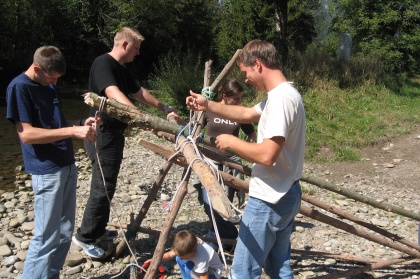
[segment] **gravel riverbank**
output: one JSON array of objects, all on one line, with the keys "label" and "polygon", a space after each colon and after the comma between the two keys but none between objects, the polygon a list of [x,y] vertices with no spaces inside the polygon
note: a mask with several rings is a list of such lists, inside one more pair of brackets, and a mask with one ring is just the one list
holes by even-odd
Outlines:
[{"label": "gravel riverbank", "polygon": [[[320,164],[305,164],[305,173],[329,181],[365,196],[394,205],[419,214],[420,202],[418,160],[405,158],[391,153],[395,146],[387,143],[387,147],[379,148],[377,152],[372,152],[377,157],[365,158],[359,163],[360,167],[347,163],[330,165]],[[309,278],[366,266],[364,262],[351,260],[351,258],[363,259],[378,262],[404,257],[406,254],[359,237],[299,214],[296,219],[295,229],[292,235],[292,249],[336,254],[340,256],[326,256],[297,253],[292,254],[292,263],[296,278]],[[0,206],[1,225],[0,236],[0,278],[20,278],[26,253],[33,230],[32,192],[30,185],[30,176],[18,171],[16,183],[17,191],[1,193]],[[172,145],[156,137],[148,132],[133,129],[126,138],[126,147],[116,194],[113,200],[112,222],[130,223],[130,213],[137,214],[147,196],[148,192],[165,160],[140,146],[138,142],[140,137],[168,146]],[[328,204],[376,225],[412,242],[417,243],[417,231],[419,222],[393,213],[384,211],[308,184],[302,183],[304,192]],[[61,274],[61,278],[112,278],[122,272],[117,278],[129,278],[129,269],[125,269],[130,263],[129,256],[115,258],[111,256],[103,261],[92,261],[85,258],[82,252],[72,245],[68,260]],[[189,184],[189,190],[173,227],[174,231],[187,228],[199,236],[205,236],[211,226],[202,207],[197,200],[197,191]],[[161,206],[171,199],[181,179],[182,169],[177,166],[173,166],[166,178],[157,199],[150,208],[142,227],[161,230],[167,214]],[[401,265],[394,265],[347,277],[348,278],[420,278],[420,260],[413,260]],[[82,149],[76,153],[79,175],[76,226],[80,224],[86,200],[89,194],[90,172],[90,163]],[[157,243],[157,237],[139,233],[133,250],[141,263],[152,256]],[[175,262],[163,263],[169,272],[167,278],[181,278]],[[418,151],[420,140],[411,135],[410,141]],[[232,254],[226,253],[228,264],[232,259]],[[332,216],[334,215],[319,208],[319,212]],[[410,179],[413,183],[402,183],[405,179]],[[304,202],[301,204],[310,207],[309,203]],[[399,169],[401,177],[394,171]],[[122,241],[121,237],[114,242]],[[408,168],[409,172],[403,171]]]}]

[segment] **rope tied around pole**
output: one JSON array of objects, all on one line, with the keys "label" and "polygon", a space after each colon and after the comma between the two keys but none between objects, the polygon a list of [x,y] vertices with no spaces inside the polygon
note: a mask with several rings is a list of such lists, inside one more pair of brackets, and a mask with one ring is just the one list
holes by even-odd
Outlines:
[{"label": "rope tied around pole", "polygon": [[216,93],[211,91],[211,88],[209,87],[204,87],[201,92],[201,95],[205,97],[207,100],[211,100],[215,97]]}]

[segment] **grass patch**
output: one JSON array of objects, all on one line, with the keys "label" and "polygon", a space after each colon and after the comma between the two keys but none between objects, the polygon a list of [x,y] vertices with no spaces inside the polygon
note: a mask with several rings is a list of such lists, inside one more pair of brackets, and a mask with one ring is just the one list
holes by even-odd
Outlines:
[{"label": "grass patch", "polygon": [[[352,161],[359,160],[358,149],[370,145],[376,144],[412,132],[419,122],[418,109],[420,102],[420,90],[419,83],[407,80],[401,88],[410,94],[396,93],[384,86],[372,85],[367,82],[356,88],[344,90],[332,85],[328,87],[309,91],[303,97],[305,104],[307,120],[307,138],[306,159],[322,162],[345,161]],[[331,152],[320,152],[327,149]]]}]

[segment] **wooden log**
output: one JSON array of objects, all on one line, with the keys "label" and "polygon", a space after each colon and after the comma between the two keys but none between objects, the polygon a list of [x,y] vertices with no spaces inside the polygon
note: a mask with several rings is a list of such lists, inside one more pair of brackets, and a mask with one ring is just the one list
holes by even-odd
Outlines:
[{"label": "wooden log", "polygon": [[[145,148],[154,152],[159,155],[164,157],[167,159],[171,158],[175,153],[174,151],[168,148],[165,148],[143,139],[139,139],[139,144]],[[249,191],[249,187],[248,183],[231,175],[224,172],[220,172],[225,185],[232,187],[238,190],[243,190],[247,192]],[[177,155],[171,160],[176,164],[183,167],[187,167],[188,165],[187,161],[183,155]]]},{"label": "wooden log", "polygon": [[381,268],[387,267],[392,265],[406,262],[411,260],[413,258],[409,257],[406,257],[408,258],[404,258],[392,259],[376,263],[370,264],[367,265],[367,266],[356,268],[351,269],[343,272],[339,272],[331,274],[320,276],[314,277],[311,279],[329,279],[344,278],[366,272]]},{"label": "wooden log", "polygon": [[324,180],[308,175],[303,175],[300,180],[314,185],[334,192],[350,198],[372,206],[378,208],[391,212],[420,221],[420,215],[389,204],[377,201],[371,198],[363,196],[347,189],[338,186],[333,183]]},{"label": "wooden log", "polygon": [[177,195],[174,200],[171,210],[168,215],[163,226],[163,228],[159,238],[158,243],[156,248],[150,265],[145,275],[145,279],[153,279],[156,273],[163,256],[166,243],[171,229],[175,219],[181,206],[183,199],[187,193],[187,188],[189,179],[191,172],[190,170],[184,169],[183,178],[185,174],[187,178],[182,182],[179,188]]},{"label": "wooden log", "polygon": [[[111,99],[106,99],[106,103],[103,108],[103,112],[126,123],[131,126],[135,126],[139,127],[143,129],[155,129],[160,131],[164,131],[175,135],[179,133],[180,129],[179,125],[170,122],[165,119],[149,114],[139,109],[136,109],[130,106],[120,103],[114,99],[110,98]],[[89,106],[99,108],[101,105],[102,98],[96,94],[91,92],[86,92],[88,93],[83,94],[84,98],[84,102]]]},{"label": "wooden log", "polygon": [[241,49],[237,49],[235,53],[228,63],[226,64],[224,68],[212,84],[210,88],[210,89],[213,93],[215,89],[217,89],[222,82],[228,75],[231,71],[235,65],[236,62],[241,51]]},{"label": "wooden log", "polygon": [[366,239],[391,248],[417,258],[420,258],[420,252],[412,250],[407,247],[394,242],[381,236],[375,235],[363,229],[354,227],[354,226],[333,218],[327,215],[321,213],[314,209],[305,206],[301,206],[300,213],[306,216],[311,218],[333,226],[340,229],[344,230],[344,231],[361,237]]},{"label": "wooden log", "polygon": [[415,243],[411,242],[404,238],[392,233],[388,232],[388,231],[378,227],[371,223],[365,221],[353,215],[343,211],[337,208],[322,202],[319,200],[309,196],[310,195],[302,194],[302,199],[309,203],[310,203],[318,207],[333,213],[342,218],[348,219],[349,220],[360,225],[380,234],[397,242],[399,242],[419,251],[420,251],[420,247]]},{"label": "wooden log", "polygon": [[[201,153],[207,157],[224,165],[228,167],[236,170],[248,176],[251,176],[252,170],[252,169],[248,167],[238,163],[216,152],[205,147],[202,147],[200,150]],[[167,140],[173,142],[175,142],[176,137],[173,135],[160,131],[156,132],[155,131],[155,135],[159,137]],[[159,151],[154,151],[155,153],[159,153]],[[162,154],[158,154],[165,157],[167,157]],[[172,156],[171,154],[167,159]],[[179,156],[180,159],[183,156]],[[167,153],[168,154],[171,152]]]}]

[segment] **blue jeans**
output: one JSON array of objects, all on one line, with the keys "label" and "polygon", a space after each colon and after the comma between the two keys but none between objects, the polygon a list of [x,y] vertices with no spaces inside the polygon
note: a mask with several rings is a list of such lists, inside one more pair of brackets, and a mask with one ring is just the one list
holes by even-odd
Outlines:
[{"label": "blue jeans", "polygon": [[24,265],[22,279],[59,278],[59,273],[64,264],[68,252],[70,247],[75,221],[76,199],[76,189],[78,172],[76,166],[73,164],[62,168],[57,172],[52,174],[38,175],[32,175],[32,185],[34,193],[34,209],[35,219],[34,224],[35,230],[35,234],[31,241]]},{"label": "blue jeans", "polygon": [[277,204],[271,204],[255,198],[250,197],[247,204],[241,221],[238,242],[235,250],[231,273],[233,279],[243,279],[260,278],[263,266],[266,273],[271,278],[293,278],[293,272],[290,266],[290,257],[291,251],[290,238],[293,227],[294,216],[300,211],[301,193],[300,185],[297,180],[285,195],[281,198]]},{"label": "blue jeans", "polygon": [[[194,268],[194,264],[192,261],[186,260],[182,260],[179,256],[175,256],[177,257],[175,258],[180,268],[181,274],[183,279],[188,279],[199,278],[198,275],[195,275],[194,277],[194,272],[192,272],[193,266]],[[209,274],[209,279],[217,279],[215,275],[213,274]]]}]

